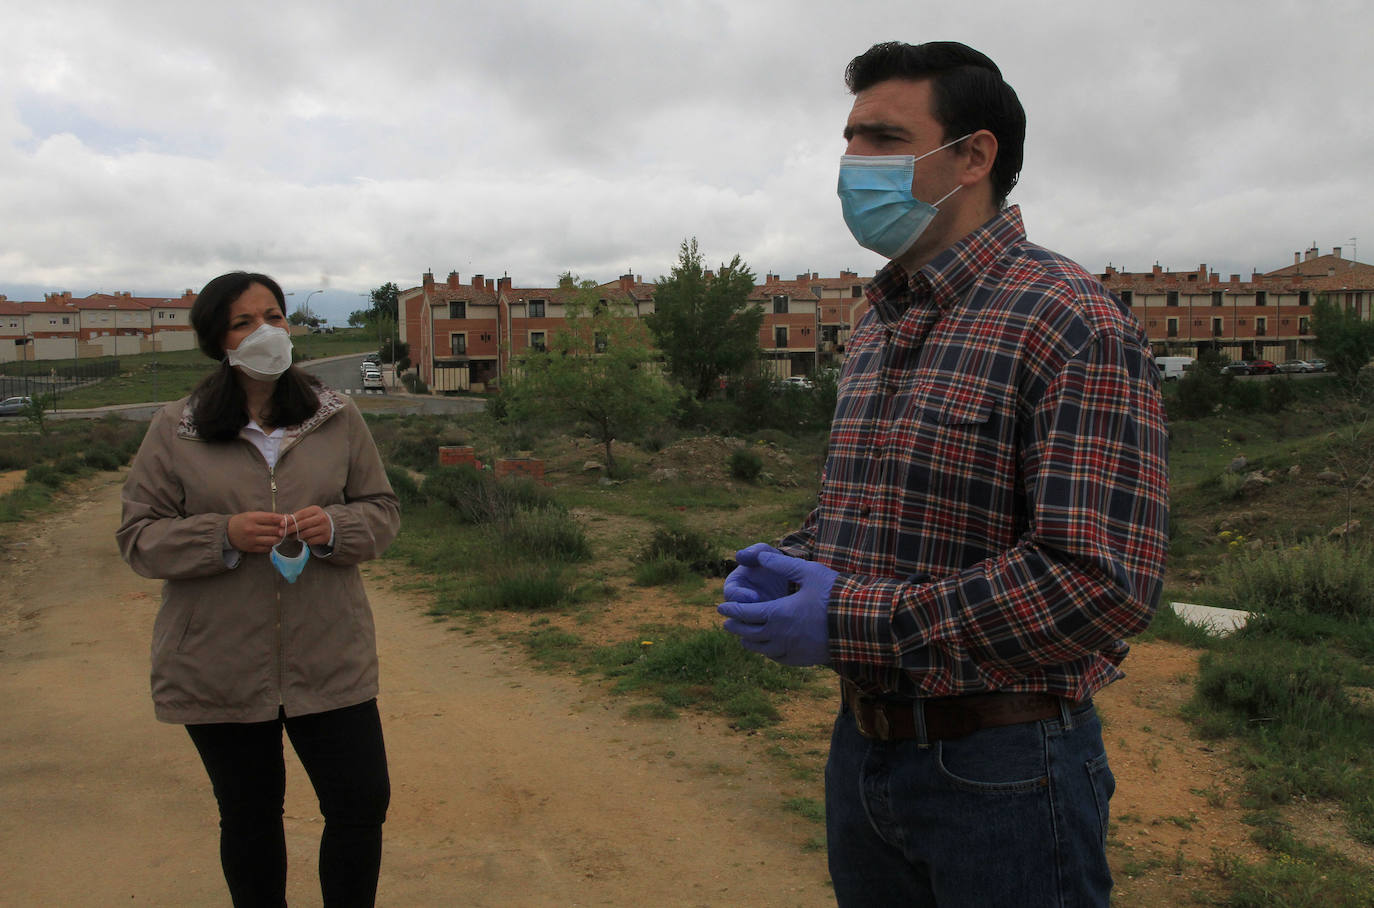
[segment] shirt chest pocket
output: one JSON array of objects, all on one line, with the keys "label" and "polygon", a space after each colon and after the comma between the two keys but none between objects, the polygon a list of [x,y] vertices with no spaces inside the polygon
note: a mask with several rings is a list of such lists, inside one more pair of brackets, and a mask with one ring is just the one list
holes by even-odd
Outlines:
[{"label": "shirt chest pocket", "polygon": [[908,418],[901,421],[903,438],[899,440],[899,449],[906,451],[905,484],[908,492],[943,502],[948,506],[961,507],[973,503],[984,505],[1000,497],[1003,491],[1014,482],[1014,445],[1009,424],[991,395],[980,393],[939,393],[938,389],[929,394],[914,396]]}]

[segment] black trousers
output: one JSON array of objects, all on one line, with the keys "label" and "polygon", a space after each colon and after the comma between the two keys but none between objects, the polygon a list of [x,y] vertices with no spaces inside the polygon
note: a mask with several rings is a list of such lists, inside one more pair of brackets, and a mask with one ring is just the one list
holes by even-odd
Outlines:
[{"label": "black trousers", "polygon": [[374,905],[381,856],[382,826],[391,795],[382,730],[375,699],[361,704],[317,714],[287,718],[282,711],[276,720],[266,722],[187,725],[187,729],[209,774],[220,813],[221,859],[234,907],[284,906],[287,862],[283,820],[285,788],[283,726],[313,785],[325,823],[320,847],[319,872],[325,907]]}]

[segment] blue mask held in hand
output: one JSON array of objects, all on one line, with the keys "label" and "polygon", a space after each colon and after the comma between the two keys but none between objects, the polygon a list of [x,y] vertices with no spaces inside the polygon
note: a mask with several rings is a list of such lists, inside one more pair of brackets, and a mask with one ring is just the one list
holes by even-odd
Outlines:
[{"label": "blue mask held in hand", "polygon": [[297,525],[296,536],[302,550],[294,556],[283,555],[278,548],[287,540],[284,539],[273,547],[270,553],[271,562],[285,579],[290,583],[294,583],[303,571],[310,556],[310,547],[299,540],[299,530]]},{"label": "blue mask held in hand", "polygon": [[871,156],[845,155],[841,157],[838,190],[846,223],[859,245],[895,260],[908,251],[938,213],[938,206],[962,187],[957,186],[933,204],[922,202],[912,195],[915,162],[962,141],[966,135],[920,156],[900,155]]}]

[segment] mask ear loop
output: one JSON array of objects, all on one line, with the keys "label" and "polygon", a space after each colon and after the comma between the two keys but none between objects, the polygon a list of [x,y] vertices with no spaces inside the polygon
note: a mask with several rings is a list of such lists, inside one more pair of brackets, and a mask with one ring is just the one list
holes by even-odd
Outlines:
[{"label": "mask ear loop", "polygon": [[[287,515],[295,525],[296,528],[294,533],[300,541],[299,525],[297,520],[293,514]],[[285,518],[283,521],[283,526],[285,526]]]}]

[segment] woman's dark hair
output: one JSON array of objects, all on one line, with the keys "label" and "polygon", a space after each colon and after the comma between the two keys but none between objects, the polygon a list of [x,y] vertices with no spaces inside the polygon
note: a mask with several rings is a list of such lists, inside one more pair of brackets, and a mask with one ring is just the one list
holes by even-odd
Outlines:
[{"label": "woman's dark hair", "polygon": [[1004,81],[997,65],[985,55],[959,42],[933,42],[918,45],[890,42],[878,44],[849,62],[844,79],[851,93],[857,94],[877,84],[891,79],[931,80],[935,107],[933,114],[944,130],[944,141],[950,141],[985,128],[997,138],[998,148],[991,175],[994,203],[1001,208],[1018,179],[1023,161],[1026,117],[1015,91]]},{"label": "woman's dark hair", "polygon": [[[284,312],[284,295],[278,283],[264,274],[236,271],[213,278],[200,292],[191,309],[191,320],[201,352],[220,363],[219,367],[199,383],[191,395],[192,414],[197,430],[202,437],[212,441],[227,441],[236,438],[249,419],[246,397],[226,358],[223,343],[229,328],[231,306],[252,284],[259,284],[271,292]],[[274,428],[298,425],[318,410],[318,380],[293,365],[277,379],[270,401],[268,418]]]}]

